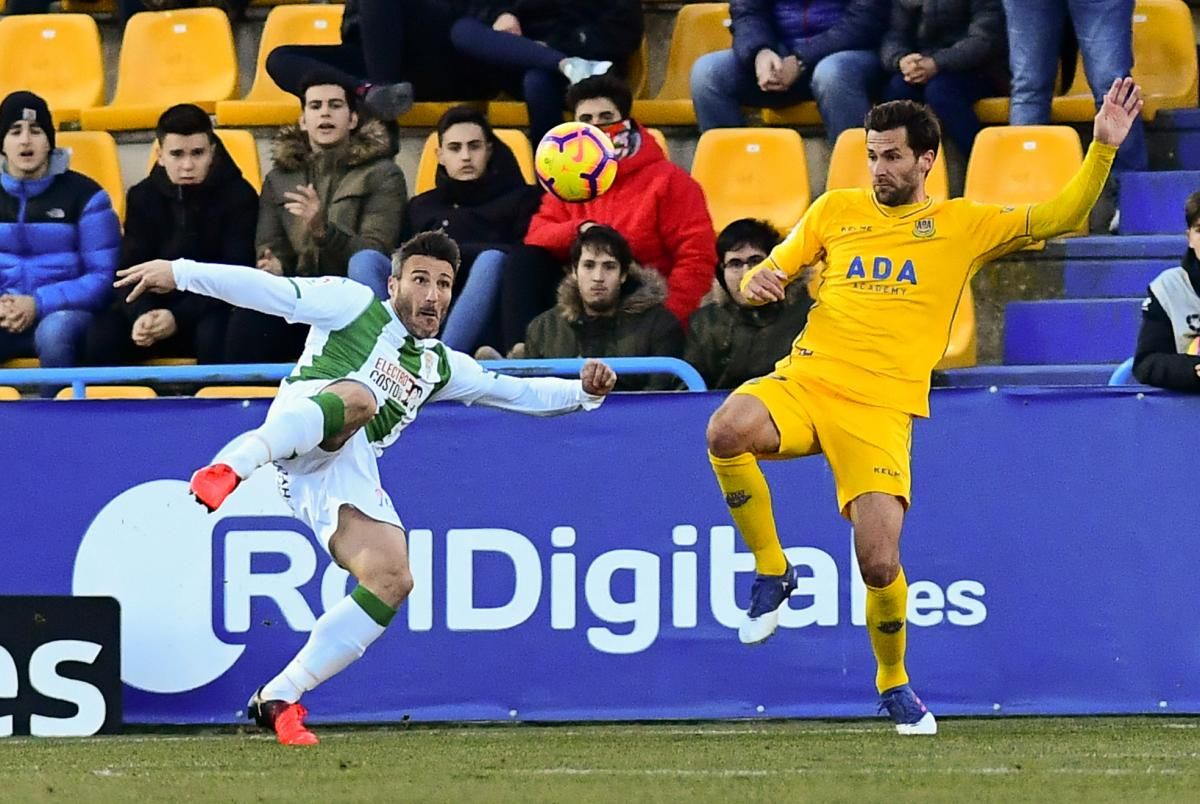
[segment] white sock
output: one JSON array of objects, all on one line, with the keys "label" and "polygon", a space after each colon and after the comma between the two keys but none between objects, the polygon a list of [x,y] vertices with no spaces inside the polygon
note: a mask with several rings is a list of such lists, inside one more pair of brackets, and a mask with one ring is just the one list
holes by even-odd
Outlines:
[{"label": "white sock", "polygon": [[306,453],[317,447],[324,439],[325,419],[323,410],[311,398],[298,398],[287,401],[272,411],[263,425],[240,436],[221,450],[214,462],[228,464],[240,478],[245,479],[259,467],[271,461],[288,458]]},{"label": "white sock", "polygon": [[347,596],[318,619],[305,645],[280,674],[265,685],[262,694],[264,700],[298,701],[302,695],[336,674],[363,655],[367,648],[387,629],[368,613],[353,596]]}]

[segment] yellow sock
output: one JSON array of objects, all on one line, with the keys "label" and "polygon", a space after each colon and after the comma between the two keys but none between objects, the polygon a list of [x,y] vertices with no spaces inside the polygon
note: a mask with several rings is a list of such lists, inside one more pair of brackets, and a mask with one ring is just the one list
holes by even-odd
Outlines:
[{"label": "yellow sock", "polygon": [[906,629],[907,583],[902,567],[896,579],[883,588],[866,587],[866,619],[871,643],[878,665],[876,681],[877,689],[881,692],[908,683],[909,679],[904,664],[906,645]]},{"label": "yellow sock", "polygon": [[769,488],[754,456],[748,452],[733,458],[717,458],[710,453],[709,459],[732,516],[745,542],[755,556],[757,573],[767,575],[781,575],[786,571],[787,562],[779,541],[774,521]]}]

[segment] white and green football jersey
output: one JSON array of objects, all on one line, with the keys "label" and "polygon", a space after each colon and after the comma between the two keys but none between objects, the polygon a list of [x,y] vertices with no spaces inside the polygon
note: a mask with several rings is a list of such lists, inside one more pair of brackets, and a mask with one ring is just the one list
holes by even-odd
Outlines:
[{"label": "white and green football jersey", "polygon": [[579,380],[510,377],[487,371],[469,356],[451,349],[435,339],[418,339],[407,331],[389,302],[377,300],[369,288],[342,277],[286,278],[249,268],[176,260],[171,264],[179,288],[312,326],[302,355],[285,384],[311,380],[356,380],[372,391],[379,409],[365,428],[369,441],[380,448],[390,445],[416,417],[423,404],[435,399],[475,403],[537,415],[552,415],[597,407],[603,399],[585,393]]}]

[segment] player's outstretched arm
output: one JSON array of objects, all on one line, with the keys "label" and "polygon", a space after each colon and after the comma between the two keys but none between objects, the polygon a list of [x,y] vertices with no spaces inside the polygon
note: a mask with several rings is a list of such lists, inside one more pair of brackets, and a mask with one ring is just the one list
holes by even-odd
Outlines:
[{"label": "player's outstretched arm", "polygon": [[1140,90],[1132,78],[1115,79],[1094,119],[1094,137],[1080,170],[1054,199],[1033,206],[1030,211],[1030,237],[1041,240],[1078,230],[1086,221],[1107,180],[1116,151],[1126,138],[1143,105]]},{"label": "player's outstretched arm", "polygon": [[446,353],[450,363],[450,381],[435,395],[434,399],[459,401],[465,404],[478,404],[537,416],[552,416],[581,410],[592,410],[599,406],[615,386],[617,375],[610,367],[598,360],[586,360],[578,380],[549,377],[524,378],[508,376],[485,370],[476,360],[462,353],[447,349]]},{"label": "player's outstretched arm", "polygon": [[154,260],[119,271],[115,287],[132,287],[128,300],[132,301],[145,292],[164,293],[177,289],[196,293],[218,299],[233,305],[281,317],[293,323],[302,323],[333,329],[343,326],[359,314],[374,297],[368,288],[341,278],[293,278],[277,276],[265,271],[240,266],[204,263],[181,259],[172,261]]}]

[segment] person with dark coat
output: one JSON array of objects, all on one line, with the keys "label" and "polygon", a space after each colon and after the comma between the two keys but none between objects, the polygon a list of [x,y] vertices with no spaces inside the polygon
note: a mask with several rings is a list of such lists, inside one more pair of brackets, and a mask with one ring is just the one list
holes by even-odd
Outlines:
[{"label": "person with dark coat", "polygon": [[[593,224],[580,234],[571,249],[570,272],[559,285],[557,306],[535,318],[529,325],[524,343],[515,347],[512,357],[549,358],[639,356],[660,356],[679,357],[683,354],[684,336],[678,320],[665,306],[666,282],[658,272],[635,265],[628,244],[614,228]],[[671,390],[679,385],[670,375],[629,375],[618,378],[617,390]]]},{"label": "person with dark coat", "polygon": [[450,108],[437,125],[438,157],[435,188],[413,197],[406,208],[403,240],[423,231],[442,230],[458,243],[462,262],[455,279],[454,299],[440,339],[456,350],[472,353],[495,323],[507,250],[521,243],[541,199],[541,190],[526,181],[510,148],[496,136],[484,113],[467,105]]},{"label": "person with dark coat", "polygon": [[972,107],[981,98],[1004,93],[1007,87],[1007,49],[1004,12],[1001,0],[893,0],[890,25],[879,50],[884,68],[890,75],[883,94],[885,100],[908,99],[927,103],[940,119],[946,134],[964,157],[968,157],[981,124]]},{"label": "person with dark coat", "polygon": [[[209,115],[193,104],[180,104],[165,111],[157,123],[158,159],[149,176],[128,190],[125,229],[118,266],[125,268],[157,258],[169,259],[186,258],[202,262],[253,266],[258,196],[214,133]],[[87,362],[94,365],[116,365],[161,357],[195,357],[200,364],[224,363],[224,345],[229,306],[201,295],[176,291],[163,295],[145,294],[131,305],[122,299],[93,322],[87,341]]]},{"label": "person with dark coat", "polygon": [[1188,247],[1180,266],[1168,269],[1157,276],[1151,283],[1142,306],[1143,317],[1138,336],[1133,369],[1134,377],[1142,383],[1179,391],[1200,392],[1200,273],[1200,191],[1188,196],[1185,205]]},{"label": "person with dark coat", "polygon": [[15,91],[0,101],[0,136],[4,136],[0,166],[0,361],[21,357],[37,357],[43,367],[76,366],[93,314],[103,309],[111,297],[120,239],[120,224],[106,192],[90,178],[69,169],[70,153],[56,148],[55,129],[49,108],[44,99],[28,91]]},{"label": "person with dark coat", "polygon": [[731,223],[718,235],[716,277],[713,288],[690,320],[684,359],[698,370],[710,389],[735,388],[750,379],[769,374],[777,362],[788,354],[796,337],[805,326],[812,301],[803,282],[791,283],[784,301],[761,305],[750,305],[741,294],[739,287],[742,276],[750,268],[762,262],[780,241],[779,235],[765,220],[741,219]]}]

